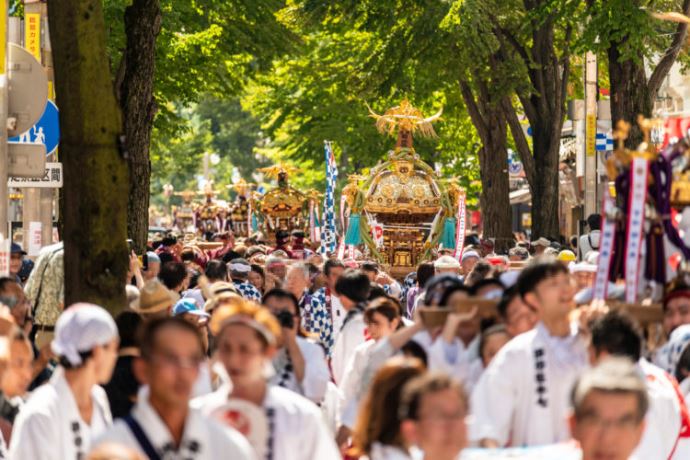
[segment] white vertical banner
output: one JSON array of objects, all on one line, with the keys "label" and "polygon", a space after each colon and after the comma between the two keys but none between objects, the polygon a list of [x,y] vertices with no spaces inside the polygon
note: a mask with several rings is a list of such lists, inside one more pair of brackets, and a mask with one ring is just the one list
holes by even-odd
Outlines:
[{"label": "white vertical banner", "polygon": [[42,245],[42,223],[40,222],[31,221],[29,224],[29,245],[27,249],[28,256],[33,257],[38,256]]},{"label": "white vertical banner", "polygon": [[456,235],[455,256],[457,260],[461,260],[462,254],[464,248],[464,244],[466,227],[466,196],[463,191],[459,197],[458,204],[457,228]]},{"label": "white vertical banner", "polygon": [[593,299],[598,300],[605,300],[607,293],[608,283],[615,239],[615,220],[607,217],[613,210],[615,205],[613,199],[610,195],[608,187],[604,188],[604,196],[602,210],[602,223],[600,247],[600,252],[593,293]]},{"label": "white vertical banner", "polygon": [[247,236],[251,236],[253,234],[252,221],[253,212],[252,205],[252,199],[251,192],[249,192],[249,195],[247,200],[248,204],[247,219]]},{"label": "white vertical banner", "polygon": [[631,166],[631,182],[629,196],[629,202],[625,259],[625,277],[626,287],[625,298],[627,303],[635,303],[638,291],[638,284],[640,269],[641,249],[644,233],[643,225],[645,220],[645,204],[647,193],[647,183],[649,163],[644,157],[634,157]]},{"label": "white vertical banner", "polygon": [[9,265],[10,267],[10,257],[11,241],[4,238],[4,236],[0,234],[0,277],[10,277]]}]

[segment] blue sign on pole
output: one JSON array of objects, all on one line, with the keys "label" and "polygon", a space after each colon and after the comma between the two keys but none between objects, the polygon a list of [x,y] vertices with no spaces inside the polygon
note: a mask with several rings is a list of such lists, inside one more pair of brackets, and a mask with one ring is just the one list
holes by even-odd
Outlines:
[{"label": "blue sign on pole", "polygon": [[48,100],[43,114],[37,123],[31,128],[23,134],[7,139],[11,142],[26,143],[43,143],[46,147],[47,156],[55,152],[58,146],[60,138],[59,121],[59,112],[57,107],[52,101]]}]

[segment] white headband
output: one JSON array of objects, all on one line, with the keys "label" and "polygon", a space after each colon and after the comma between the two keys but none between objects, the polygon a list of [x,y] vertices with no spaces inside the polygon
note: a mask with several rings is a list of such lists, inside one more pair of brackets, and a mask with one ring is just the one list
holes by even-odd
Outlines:
[{"label": "white headband", "polygon": [[269,345],[275,345],[276,341],[275,337],[267,328],[257,321],[252,318],[242,314],[235,314],[222,321],[219,332],[229,325],[238,324],[247,326],[253,329],[263,337]]},{"label": "white headband", "polygon": [[249,265],[244,264],[240,263],[231,263],[229,267],[231,271],[241,273],[249,273],[251,270],[251,266]]}]

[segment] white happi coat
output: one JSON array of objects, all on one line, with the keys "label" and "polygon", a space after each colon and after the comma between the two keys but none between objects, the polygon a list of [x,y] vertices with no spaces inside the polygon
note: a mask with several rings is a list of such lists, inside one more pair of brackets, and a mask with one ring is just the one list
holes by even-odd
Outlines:
[{"label": "white happi coat", "polygon": [[[185,422],[183,435],[179,447],[175,448],[172,437],[167,427],[156,411],[152,407],[149,402],[148,389],[139,393],[139,400],[133,409],[131,414],[141,427],[153,447],[158,453],[162,460],[212,460],[224,458],[240,460],[255,460],[253,449],[240,433],[202,414],[198,410],[190,409]],[[95,440],[94,446],[106,443],[114,443],[123,445],[138,451],[143,457],[145,453],[129,427],[123,420],[116,420],[115,424],[103,434]]]},{"label": "white happi coat", "polygon": [[331,367],[335,383],[340,387],[343,382],[347,365],[354,354],[356,348],[366,340],[365,336],[366,326],[362,313],[355,313],[347,323],[343,322],[342,328],[336,338],[331,360]]},{"label": "white happi coat", "polygon": [[690,428],[687,411],[682,396],[678,391],[674,380],[661,369],[642,358],[638,364],[639,368],[643,372],[649,398],[649,409],[646,415],[646,424],[642,438],[634,453],[635,457],[641,459],[657,459],[661,460],[682,459],[689,459]]},{"label": "white happi coat", "polygon": [[377,343],[375,340],[371,339],[356,347],[347,365],[342,383],[340,386],[341,393],[340,406],[342,412],[339,423],[353,429],[356,421],[357,411],[358,407],[363,396],[369,385],[369,380],[365,380],[364,375],[371,358],[374,349]]},{"label": "white happi coat", "polygon": [[473,364],[480,360],[479,351],[479,344],[480,338],[478,334],[466,347],[459,338],[454,338],[453,342],[449,343],[441,337],[437,338],[427,350],[427,354],[430,370],[446,373],[464,384],[466,391],[471,391],[467,384],[472,370]]},{"label": "white happi coat", "polygon": [[297,381],[294,370],[286,373],[285,369],[287,362],[287,351],[284,347],[278,352],[273,360],[273,365],[275,370],[275,374],[271,379],[271,384],[276,384],[293,391],[318,404],[323,402],[330,379],[330,373],[323,348],[321,346],[311,342],[303,337],[297,337],[297,343],[304,359],[305,366],[303,379],[301,383]]},{"label": "white happi coat", "polygon": [[[269,385],[266,394],[263,404],[264,410],[273,409],[272,456],[273,460],[313,460],[340,459],[341,457],[332,435],[326,427],[321,411],[315,404],[303,397],[285,388]],[[230,387],[225,385],[213,393],[202,398],[198,398],[192,402],[193,407],[199,407],[203,413],[209,415],[227,403]],[[257,446],[257,450],[262,450],[263,446]],[[228,455],[221,458],[234,458]]]},{"label": "white happi coat", "polygon": [[570,410],[570,393],[577,378],[588,365],[586,345],[574,324],[570,335],[565,338],[551,337],[544,325],[540,322],[536,328],[515,337],[500,350],[482,375],[473,392],[470,405],[474,418],[469,428],[470,440],[493,439],[503,446],[532,446],[556,443],[568,440],[570,436],[567,421]]},{"label": "white happi coat", "polygon": [[91,391],[93,403],[93,412],[90,426],[82,419],[72,392],[64,376],[63,368],[59,366],[48,383],[36,389],[31,395],[18,415],[14,425],[9,454],[9,458],[16,460],[68,460],[85,458],[90,448],[92,439],[101,433],[113,422],[106,394],[100,386],[94,386]]},{"label": "white happi coat", "polygon": [[378,442],[373,442],[371,449],[371,453],[359,460],[411,460],[412,458],[408,452],[395,446],[385,445]]}]

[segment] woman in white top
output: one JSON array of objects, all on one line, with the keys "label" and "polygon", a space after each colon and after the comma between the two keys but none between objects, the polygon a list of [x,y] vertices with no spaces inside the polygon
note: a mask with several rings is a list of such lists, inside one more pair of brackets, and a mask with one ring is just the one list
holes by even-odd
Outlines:
[{"label": "woman in white top", "polygon": [[242,300],[233,300],[218,307],[211,320],[211,328],[215,335],[217,346],[216,357],[224,366],[232,383],[193,403],[206,413],[219,418],[246,435],[260,460],[315,460],[340,458],[340,454],[322,419],[321,412],[314,403],[291,391],[267,383],[265,371],[276,351],[276,337],[281,334],[281,327],[271,312],[250,301]]},{"label": "woman in white top", "polygon": [[118,342],[117,328],[109,313],[100,307],[84,303],[74,305],[65,310],[56,323],[55,336],[51,348],[58,357],[61,365],[56,371],[49,383],[36,389],[18,415],[14,426],[10,454],[12,459],[55,460],[84,458],[89,449],[93,437],[99,435],[113,422],[105,391],[99,385],[109,382],[117,358]]},{"label": "woman in white top", "polygon": [[425,369],[421,361],[412,358],[394,357],[379,369],[374,378],[359,413],[353,436],[353,447],[349,453],[355,457],[364,456],[369,460],[408,460],[412,458],[401,432],[401,419],[398,412],[401,402],[402,391],[405,384],[424,373]]}]

